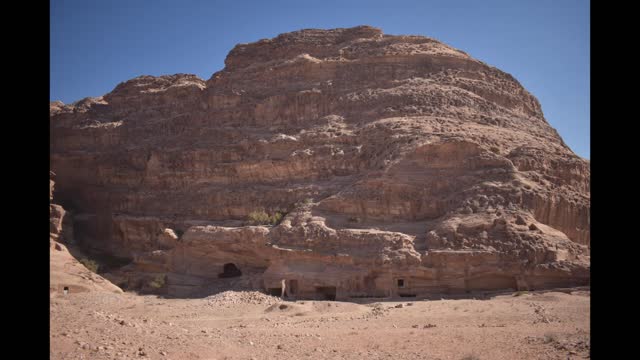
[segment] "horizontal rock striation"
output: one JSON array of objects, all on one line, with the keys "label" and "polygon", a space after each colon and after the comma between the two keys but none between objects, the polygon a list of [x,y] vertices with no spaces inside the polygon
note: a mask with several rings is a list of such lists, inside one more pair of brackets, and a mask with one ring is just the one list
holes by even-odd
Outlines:
[{"label": "horizontal rock striation", "polygon": [[[193,75],[143,76],[121,83],[109,94],[71,104],[50,103],[51,168],[57,175],[55,196],[64,207],[74,212],[74,234],[86,248],[135,260],[113,277],[135,285],[141,276],[167,275],[166,292],[184,296],[220,287],[278,289],[282,279],[290,281],[293,294],[303,297],[379,296],[583,284],[589,282],[590,163],[574,154],[546,121],[537,100],[510,75],[429,37],[384,35],[380,29],[364,26],[346,29],[296,31],[254,43],[236,45],[225,61],[225,68],[205,81]],[[287,214],[276,226],[247,226],[250,213]],[[242,273],[238,278],[218,277],[230,263]]]}]

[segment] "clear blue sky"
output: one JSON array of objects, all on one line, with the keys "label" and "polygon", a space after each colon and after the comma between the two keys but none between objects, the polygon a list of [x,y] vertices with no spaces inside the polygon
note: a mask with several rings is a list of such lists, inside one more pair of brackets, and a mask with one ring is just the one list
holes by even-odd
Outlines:
[{"label": "clear blue sky", "polygon": [[348,1],[344,0],[286,1],[148,0],[51,0],[50,27],[50,99],[70,103],[88,96],[100,96],[112,90],[118,83],[143,74],[154,75],[181,73],[193,73],[206,80],[215,72],[223,68],[225,55],[238,43],[245,43],[304,28],[326,28],[349,27],[365,24],[381,28],[388,34],[409,34],[430,36],[462,50],[474,57],[513,75],[540,101],[546,118],[576,153],[586,158],[590,157],[590,6],[589,0],[440,0],[390,0]]}]

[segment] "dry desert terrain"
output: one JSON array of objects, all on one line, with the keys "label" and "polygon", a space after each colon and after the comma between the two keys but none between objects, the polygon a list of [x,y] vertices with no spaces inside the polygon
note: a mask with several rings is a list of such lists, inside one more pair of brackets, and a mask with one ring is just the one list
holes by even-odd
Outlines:
[{"label": "dry desert terrain", "polygon": [[51,299],[50,335],[51,359],[327,359],[579,359],[590,357],[590,292],[588,288],[573,288],[560,291],[548,291],[495,294],[462,299],[363,299],[358,303],[330,301],[285,301],[256,292],[224,292],[202,299],[169,299],[151,295],[141,296],[129,293],[89,292],[56,296]]}]

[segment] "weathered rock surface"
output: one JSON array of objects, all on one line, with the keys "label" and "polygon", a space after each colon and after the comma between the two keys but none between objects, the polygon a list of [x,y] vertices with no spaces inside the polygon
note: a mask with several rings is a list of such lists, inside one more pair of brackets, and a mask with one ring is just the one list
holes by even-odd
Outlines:
[{"label": "weathered rock surface", "polygon": [[[74,234],[85,247],[134,260],[133,264],[112,275],[120,281],[139,282],[140,277],[167,274],[166,292],[183,296],[214,288],[270,289],[275,294],[285,278],[289,292],[302,297],[333,297],[399,295],[491,289],[581,285],[589,282],[590,165],[571,151],[544,118],[539,102],[511,76],[433,39],[420,36],[391,36],[374,27],[363,26],[349,29],[301,30],[233,48],[222,69],[205,82],[193,75],[143,76],[121,83],[111,93],[72,104],[51,103],[51,169],[58,175],[55,194],[62,205],[74,212]],[[248,214],[261,208],[270,214],[287,213],[278,226],[245,226]],[[224,276],[225,265],[232,264],[243,274],[237,278]]]},{"label": "weathered rock surface", "polygon": [[60,243],[50,239],[50,297],[63,296],[65,287],[71,295],[82,292],[103,292],[122,293],[122,290],[103,277],[89,270],[72,255],[66,245]]},{"label": "weathered rock surface", "polygon": [[[51,297],[63,295],[65,287],[68,293],[73,293],[93,291],[102,291],[118,293],[122,293],[122,290],[101,276],[94,273],[88,269],[73,256],[69,250],[69,246],[73,246],[74,242],[73,233],[73,222],[70,215],[62,206],[52,203],[53,199],[53,192],[55,185],[54,178],[54,174],[50,172],[50,293]],[[83,256],[79,249],[73,249],[77,256]]]},{"label": "weathered rock surface", "polygon": [[73,227],[70,213],[65,210],[62,206],[53,203],[53,194],[55,186],[55,182],[54,180],[55,174],[50,171],[50,240],[64,243],[72,242],[73,238]]}]

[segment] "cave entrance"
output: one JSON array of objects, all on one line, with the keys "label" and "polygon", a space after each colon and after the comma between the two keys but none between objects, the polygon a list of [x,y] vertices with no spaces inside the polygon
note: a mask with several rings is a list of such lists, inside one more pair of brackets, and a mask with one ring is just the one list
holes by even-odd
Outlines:
[{"label": "cave entrance", "polygon": [[65,295],[68,294],[69,288],[70,287],[65,286],[63,289],[63,291]]},{"label": "cave entrance", "polygon": [[231,263],[225,263],[223,267],[223,272],[218,275],[219,278],[225,278],[238,277],[242,275],[242,273],[238,267],[235,264]]},{"label": "cave entrance", "polygon": [[282,294],[282,288],[268,288],[267,291],[268,294],[274,296],[280,297]]},{"label": "cave entrance", "polygon": [[334,286],[328,286],[326,287],[316,287],[316,293],[321,299],[326,300],[334,301],[336,298],[336,287]]},{"label": "cave entrance", "polygon": [[289,284],[288,291],[289,294],[294,295],[298,292],[298,280],[289,280]]}]

